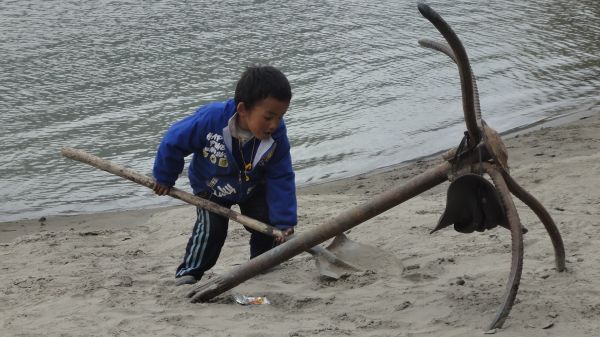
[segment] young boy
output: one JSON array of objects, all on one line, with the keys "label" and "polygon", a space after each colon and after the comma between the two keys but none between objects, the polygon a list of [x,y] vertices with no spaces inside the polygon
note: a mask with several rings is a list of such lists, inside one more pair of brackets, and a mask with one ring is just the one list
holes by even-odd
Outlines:
[{"label": "young boy", "polygon": [[[189,178],[194,194],[229,208],[234,204],[238,204],[243,214],[281,229],[286,236],[292,234],[297,221],[297,211],[294,175],[291,162],[290,147],[283,118],[288,108],[292,94],[288,79],[277,69],[270,66],[253,66],[247,68],[237,83],[234,99],[202,106],[192,115],[172,125],[165,135],[157,151],[153,172],[156,182],[153,190],[159,195],[167,194],[184,167],[184,157],[193,154],[188,173]],[[176,285],[192,284],[200,280],[204,272],[215,265],[227,234],[228,219],[197,207],[197,219],[187,245],[185,255],[176,272]],[[285,237],[274,238],[247,228],[250,233],[250,258],[254,258],[284,241]]]}]

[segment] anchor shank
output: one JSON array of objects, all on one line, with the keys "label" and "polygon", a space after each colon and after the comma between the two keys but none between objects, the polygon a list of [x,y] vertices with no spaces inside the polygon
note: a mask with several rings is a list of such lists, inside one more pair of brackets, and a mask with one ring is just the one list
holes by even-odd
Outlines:
[{"label": "anchor shank", "polygon": [[187,295],[192,298],[192,302],[206,301],[232,288],[266,270],[283,262],[302,252],[350,229],[389,209],[402,203],[446,181],[451,166],[449,162],[444,162],[411,179],[405,184],[388,191],[363,204],[348,210],[319,226],[302,234],[239,266],[224,274],[207,281],[201,284]]}]

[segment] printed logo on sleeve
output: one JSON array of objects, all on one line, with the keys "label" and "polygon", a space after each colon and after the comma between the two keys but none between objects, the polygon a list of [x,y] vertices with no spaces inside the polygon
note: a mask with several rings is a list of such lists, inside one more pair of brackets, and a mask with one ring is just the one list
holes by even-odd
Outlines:
[{"label": "printed logo on sleeve", "polygon": [[225,145],[223,142],[223,136],[212,132],[207,134],[206,139],[208,143],[202,150],[203,155],[206,159],[208,157],[210,161],[213,165],[217,165],[223,167],[227,167],[228,165],[225,149]]}]

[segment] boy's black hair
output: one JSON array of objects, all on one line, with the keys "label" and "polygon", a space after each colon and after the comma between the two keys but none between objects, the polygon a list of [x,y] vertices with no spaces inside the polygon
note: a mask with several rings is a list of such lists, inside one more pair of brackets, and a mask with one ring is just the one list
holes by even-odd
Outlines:
[{"label": "boy's black hair", "polygon": [[247,109],[251,109],[261,100],[271,97],[283,102],[290,102],[292,96],[290,84],[284,74],[279,70],[273,66],[259,65],[254,65],[246,68],[246,69],[237,83],[234,97],[236,106],[242,101]]}]

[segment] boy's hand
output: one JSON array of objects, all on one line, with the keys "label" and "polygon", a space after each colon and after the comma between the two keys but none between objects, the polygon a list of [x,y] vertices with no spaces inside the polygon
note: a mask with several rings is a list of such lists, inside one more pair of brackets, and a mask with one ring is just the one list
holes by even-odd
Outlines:
[{"label": "boy's hand", "polygon": [[290,236],[294,233],[294,229],[293,227],[282,231],[283,236],[277,236],[276,235],[275,240],[277,244],[281,244],[285,242],[289,236]]},{"label": "boy's hand", "polygon": [[162,185],[157,182],[155,182],[153,187],[153,191],[158,195],[167,195],[170,191],[171,188],[167,186]]}]

